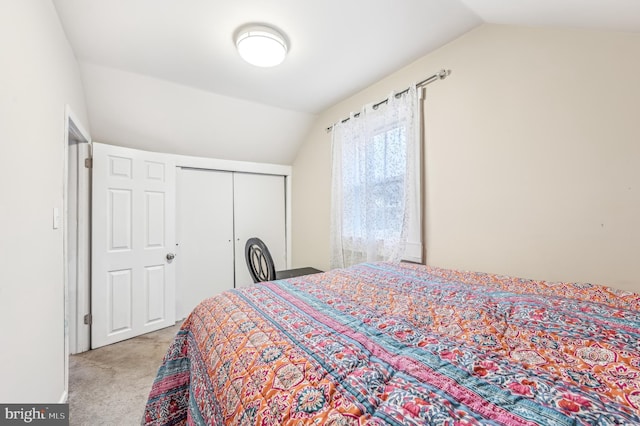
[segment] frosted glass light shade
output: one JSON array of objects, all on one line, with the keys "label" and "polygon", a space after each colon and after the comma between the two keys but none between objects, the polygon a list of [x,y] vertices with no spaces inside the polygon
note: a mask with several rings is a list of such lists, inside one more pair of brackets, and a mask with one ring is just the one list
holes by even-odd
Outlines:
[{"label": "frosted glass light shade", "polygon": [[251,26],[240,31],[236,39],[236,47],[241,57],[250,64],[261,67],[271,67],[280,64],[285,58],[288,48],[287,44],[283,36],[275,30],[269,27],[263,26]]}]

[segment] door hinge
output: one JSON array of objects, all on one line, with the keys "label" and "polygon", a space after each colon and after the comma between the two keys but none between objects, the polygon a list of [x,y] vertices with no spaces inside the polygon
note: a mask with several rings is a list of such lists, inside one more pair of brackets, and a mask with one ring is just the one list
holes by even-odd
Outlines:
[{"label": "door hinge", "polygon": [[92,323],[92,315],[90,314],[86,314],[84,317],[84,324],[89,325],[93,324]]},{"label": "door hinge", "polygon": [[84,161],[85,168],[87,168],[91,169],[93,166],[93,159],[91,158],[86,158]]}]

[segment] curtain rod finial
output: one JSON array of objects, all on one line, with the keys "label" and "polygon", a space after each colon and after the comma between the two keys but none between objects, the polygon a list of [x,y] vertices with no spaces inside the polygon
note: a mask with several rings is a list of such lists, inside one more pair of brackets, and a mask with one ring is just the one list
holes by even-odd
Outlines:
[{"label": "curtain rod finial", "polygon": [[439,71],[438,75],[439,79],[443,79],[450,75],[451,74],[451,70],[447,70],[443,69]]}]

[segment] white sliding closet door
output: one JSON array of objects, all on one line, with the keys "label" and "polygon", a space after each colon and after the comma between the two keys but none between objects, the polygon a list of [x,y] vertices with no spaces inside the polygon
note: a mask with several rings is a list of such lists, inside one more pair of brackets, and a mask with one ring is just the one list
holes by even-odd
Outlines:
[{"label": "white sliding closet door", "polygon": [[177,242],[176,319],[184,319],[200,301],[234,287],[233,213],[233,174],[229,172],[184,168],[178,168],[177,179]]},{"label": "white sliding closet door", "polygon": [[245,260],[244,250],[246,241],[252,237],[257,237],[263,240],[267,246],[273,258],[276,270],[286,269],[286,245],[285,182],[284,176],[267,175],[243,173],[234,173],[234,205],[235,227],[235,277],[236,287],[245,287],[253,284]]}]

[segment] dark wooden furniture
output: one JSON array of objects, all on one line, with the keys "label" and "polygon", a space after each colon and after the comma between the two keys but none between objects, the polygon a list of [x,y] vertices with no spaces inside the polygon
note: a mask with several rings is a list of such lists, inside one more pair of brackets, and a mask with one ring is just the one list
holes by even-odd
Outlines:
[{"label": "dark wooden furniture", "polygon": [[272,281],[278,279],[283,279],[312,274],[319,273],[323,271],[310,267],[306,267],[287,270],[276,271],[273,260],[268,249],[262,240],[255,237],[247,240],[245,247],[245,259],[251,276],[255,283],[265,281]]},{"label": "dark wooden furniture", "polygon": [[323,271],[316,269],[312,267],[302,267],[304,268],[299,268],[286,270],[276,271],[276,279],[285,279],[300,276],[314,274],[323,272]]}]

